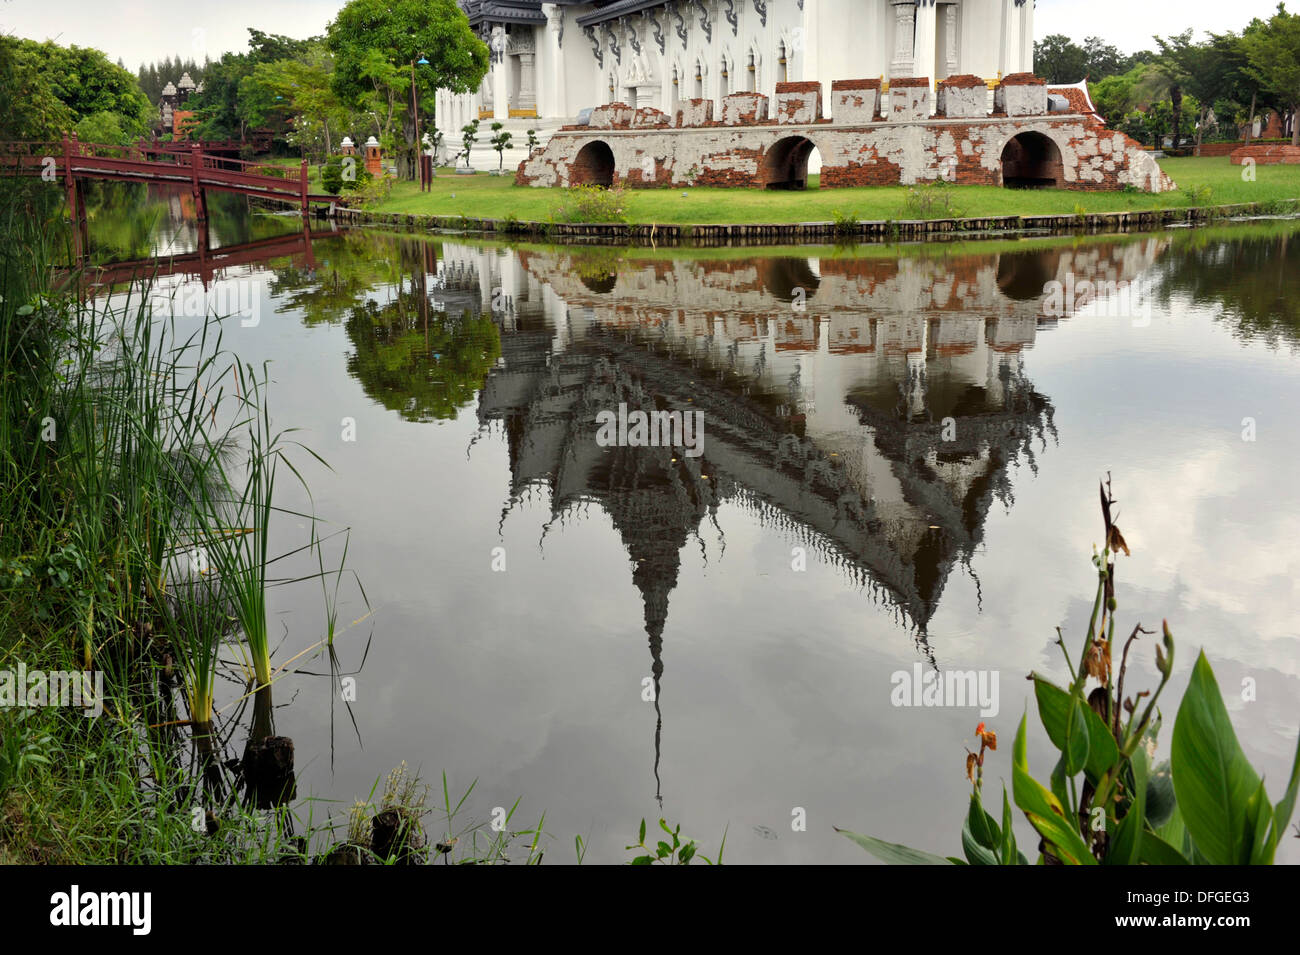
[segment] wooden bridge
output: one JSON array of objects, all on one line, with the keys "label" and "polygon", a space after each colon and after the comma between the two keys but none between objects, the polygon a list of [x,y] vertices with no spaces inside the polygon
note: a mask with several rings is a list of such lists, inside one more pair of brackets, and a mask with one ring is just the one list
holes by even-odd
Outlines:
[{"label": "wooden bridge", "polygon": [[338,197],[308,192],[308,161],[302,160],[298,168],[249,162],[205,151],[201,143],[143,144],[116,146],[83,143],[67,135],[59,142],[0,142],[0,175],[27,175],[62,183],[67,191],[70,215],[75,224],[85,218],[85,208],[78,200],[76,183],[81,178],[189,186],[193,192],[200,221],[206,219],[206,190],[224,191],[297,205],[305,217],[312,203],[336,203]]}]

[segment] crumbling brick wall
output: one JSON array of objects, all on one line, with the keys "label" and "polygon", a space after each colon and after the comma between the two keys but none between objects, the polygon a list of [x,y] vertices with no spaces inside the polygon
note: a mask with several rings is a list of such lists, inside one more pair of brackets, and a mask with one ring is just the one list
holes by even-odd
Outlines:
[{"label": "crumbling brick wall", "polygon": [[707,126],[713,122],[713,111],[714,101],[710,99],[697,99],[693,98],[685,101],[677,107],[674,126],[683,127]]},{"label": "crumbling brick wall", "polygon": [[775,118],[778,124],[807,124],[819,122],[822,118],[823,111],[821,83],[814,82],[790,82],[778,83],[776,87],[776,99]]},{"label": "crumbling brick wall", "polygon": [[726,125],[741,125],[767,122],[768,117],[768,98],[760,93],[743,91],[726,95],[722,101],[722,122]]},{"label": "crumbling brick wall", "polygon": [[948,77],[939,84],[936,96],[936,116],[943,116],[949,118],[980,118],[988,115],[988,87],[985,81],[977,76],[967,74]]},{"label": "crumbling brick wall", "polygon": [[907,122],[928,119],[930,114],[930,94],[931,86],[929,77],[909,77],[890,80],[889,93],[891,103],[890,118],[892,122]]},{"label": "crumbling brick wall", "polygon": [[[830,121],[819,120],[819,84],[779,84],[775,120],[765,118],[766,98],[754,93],[731,94],[725,101],[732,124],[711,121],[712,100],[692,100],[679,106],[671,126],[662,112],[613,104],[593,112],[593,125],[558,130],[545,148],[518,166],[517,184],[562,187],[581,182],[609,181],[638,186],[798,187],[806,178],[806,162],[815,147],[822,163],[822,187],[911,184],[943,180],[963,184],[1002,185],[1006,177],[1079,190],[1116,190],[1129,186],[1156,193],[1176,188],[1148,152],[1124,134],[1106,128],[1094,113],[1016,115],[978,114],[977,105],[988,89],[974,77],[952,77],[940,86],[945,116],[928,116],[929,80],[903,77],[890,86],[891,104],[910,119],[878,119],[871,107],[878,80],[840,81],[832,86],[840,107]],[[1013,91],[1029,91],[1046,105],[1046,84],[1010,76],[999,88],[1013,111],[1034,107],[1028,96],[1018,101]],[[872,118],[855,124],[844,121],[845,109]],[[602,147],[583,151],[595,141]]]},{"label": "crumbling brick wall", "polygon": [[1045,81],[1041,78],[1029,73],[1016,73],[1004,77],[995,91],[995,112],[1004,112],[1008,117],[1031,116],[1039,116],[1047,114],[1047,89]]},{"label": "crumbling brick wall", "polygon": [[832,81],[831,108],[833,122],[853,125],[870,123],[881,120],[881,81],[877,79],[853,79]]},{"label": "crumbling brick wall", "polygon": [[1277,144],[1265,144],[1239,148],[1230,153],[1230,162],[1235,165],[1243,165],[1247,159],[1252,159],[1257,165],[1300,164],[1300,147]]}]

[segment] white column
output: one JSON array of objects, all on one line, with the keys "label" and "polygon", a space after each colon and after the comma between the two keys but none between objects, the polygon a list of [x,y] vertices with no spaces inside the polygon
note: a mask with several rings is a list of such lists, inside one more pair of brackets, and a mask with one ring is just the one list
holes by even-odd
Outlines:
[{"label": "white column", "polygon": [[489,46],[495,62],[492,66],[490,79],[493,92],[493,120],[502,121],[509,119],[509,91],[508,70],[510,59],[506,54],[506,36],[503,26],[494,26],[492,30],[492,42]]},{"label": "white column", "polygon": [[944,20],[945,50],[946,61],[944,72],[945,76],[959,75],[958,56],[957,8],[956,3],[949,3],[943,6]]},{"label": "white column", "polygon": [[1019,62],[1021,46],[1020,26],[1021,22],[1021,11],[1015,4],[1015,0],[1003,0],[1003,20],[1004,24],[1002,72],[1004,76],[1019,71]]},{"label": "white column", "polygon": [[914,75],[915,53],[915,33],[917,9],[914,0],[900,0],[892,4],[895,20],[893,52],[890,65],[890,77],[910,77]]},{"label": "white column", "polygon": [[515,106],[520,109],[536,109],[537,103],[535,76],[535,55],[532,51],[518,54],[518,67],[520,71],[519,101]]},{"label": "white column", "polygon": [[[547,74],[550,88],[549,103],[550,113],[556,117],[568,117],[563,67],[562,48],[560,32],[563,27],[563,9],[553,3],[544,3],[543,9],[548,21],[548,28],[546,32],[548,46],[546,60],[548,65]],[[585,39],[575,28],[576,36],[570,36],[570,43],[579,42]]]},{"label": "white column", "polygon": [[920,77],[928,77],[933,84],[936,74],[937,10],[934,0],[922,0],[915,8],[913,76]]},{"label": "white column", "polygon": [[1033,0],[1026,0],[1021,9],[1021,60],[1018,66],[1019,71],[1033,72],[1033,42],[1034,34],[1033,21],[1034,5]]},{"label": "white column", "polygon": [[[819,33],[819,12],[820,0],[804,0],[802,15],[803,37],[803,45],[801,50],[793,51],[798,54],[799,70],[788,70],[791,81],[811,82],[819,79],[819,59],[818,55]],[[829,88],[824,93],[829,96]]]}]

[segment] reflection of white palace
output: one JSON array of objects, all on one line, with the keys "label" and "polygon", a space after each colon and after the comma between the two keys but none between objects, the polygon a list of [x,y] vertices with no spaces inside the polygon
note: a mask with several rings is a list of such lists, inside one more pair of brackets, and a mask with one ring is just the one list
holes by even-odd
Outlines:
[{"label": "reflection of white palace", "polygon": [[774,97],[777,82],[820,81],[827,92],[833,79],[928,77],[934,82],[955,74],[974,74],[988,80],[1033,69],[1033,3],[1028,0],[628,0],[557,0],[459,0],[476,32],[489,44],[492,68],[475,94],[437,93],[439,127],[454,131],[475,118],[552,129],[574,119],[582,109],[612,102],[659,109],[671,114],[679,102],[694,98],[714,99],[719,116],[722,97],[737,91],[754,91]]}]

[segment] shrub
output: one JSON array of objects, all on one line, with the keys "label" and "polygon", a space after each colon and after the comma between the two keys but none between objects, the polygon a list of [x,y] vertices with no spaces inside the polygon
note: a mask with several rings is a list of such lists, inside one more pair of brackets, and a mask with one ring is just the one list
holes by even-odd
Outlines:
[{"label": "shrub", "polygon": [[963,216],[962,210],[955,205],[955,192],[952,184],[944,180],[937,180],[921,186],[914,186],[909,189],[900,214],[900,218],[923,219],[955,218]]},{"label": "shrub", "polygon": [[564,189],[561,200],[552,208],[552,219],[559,222],[576,223],[614,223],[626,221],[625,192],[621,186],[608,188],[592,185],[580,185]]},{"label": "shrub", "polygon": [[834,232],[836,236],[849,237],[856,235],[860,222],[853,213],[845,214],[836,210],[832,214]]},{"label": "shrub", "polygon": [[338,156],[331,156],[321,168],[320,172],[322,188],[331,195],[338,195],[343,187],[343,171],[342,158]]}]

